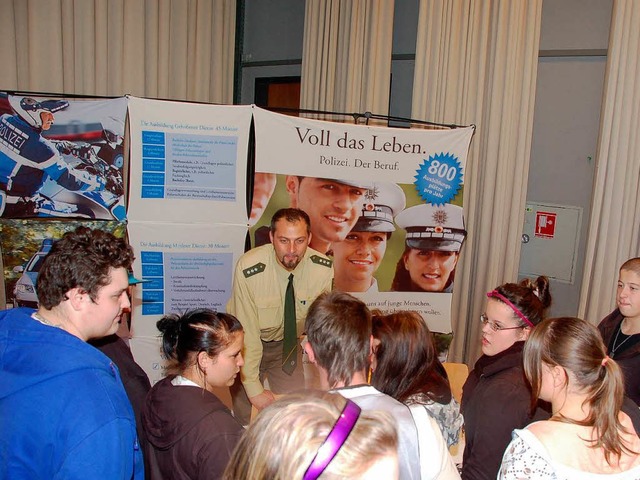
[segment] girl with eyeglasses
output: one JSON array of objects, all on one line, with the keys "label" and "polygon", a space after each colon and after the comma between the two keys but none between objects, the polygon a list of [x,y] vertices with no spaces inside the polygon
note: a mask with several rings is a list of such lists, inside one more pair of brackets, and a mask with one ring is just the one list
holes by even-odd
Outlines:
[{"label": "girl with eyeglasses", "polygon": [[513,429],[526,427],[532,420],[547,418],[550,414],[539,408],[532,414],[531,393],[524,375],[522,353],[525,341],[531,332],[543,319],[546,310],[551,304],[548,277],[541,276],[534,281],[527,279],[518,284],[512,283],[504,284],[489,292],[485,312],[481,315],[482,333],[482,355],[475,365],[463,387],[462,402],[462,411],[465,421],[465,445],[462,474],[463,480],[496,478],[504,451],[511,439]]}]

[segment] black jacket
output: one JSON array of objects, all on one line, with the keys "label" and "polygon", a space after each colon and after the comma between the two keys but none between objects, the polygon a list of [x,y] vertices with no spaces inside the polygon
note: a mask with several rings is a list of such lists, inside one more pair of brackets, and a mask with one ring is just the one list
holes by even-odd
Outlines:
[{"label": "black jacket", "polygon": [[89,341],[92,345],[100,350],[112,360],[118,368],[124,388],[131,403],[135,414],[139,437],[142,437],[142,431],[140,419],[141,412],[146,396],[151,387],[148,377],[143,369],[136,363],[129,347],[123,339],[114,334],[100,339]]},{"label": "black jacket", "polygon": [[148,442],[147,451],[144,452],[150,466],[151,480],[170,479],[212,479],[221,478],[231,455],[244,430],[224,404],[214,394],[194,386],[175,386],[171,384],[172,377],[167,377],[156,384],[149,393],[142,414],[142,421]]},{"label": "black jacket", "polygon": [[494,480],[497,476],[504,452],[511,440],[513,430],[522,428],[532,422],[549,418],[549,413],[541,409],[537,409],[534,415],[531,415],[531,393],[524,375],[522,360],[522,350],[525,342],[516,342],[513,346],[494,356],[482,356],[476,363],[463,387],[462,402],[461,406],[465,423],[465,445],[462,475],[463,480],[489,479]]},{"label": "black jacket", "polygon": [[[619,351],[613,358],[621,368],[623,372],[625,380],[625,392],[627,396],[637,404],[640,405],[640,342],[636,342],[626,349]],[[618,309],[616,309],[601,321],[598,327],[609,354],[609,346],[618,326],[624,318]]]}]

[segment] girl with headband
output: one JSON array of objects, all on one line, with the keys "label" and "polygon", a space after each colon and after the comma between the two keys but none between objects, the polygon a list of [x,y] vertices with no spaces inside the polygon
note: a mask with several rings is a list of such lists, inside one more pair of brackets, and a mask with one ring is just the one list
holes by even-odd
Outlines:
[{"label": "girl with headband", "polygon": [[336,393],[301,393],[283,396],[264,409],[250,425],[238,445],[230,461],[223,478],[227,480],[245,479],[260,480],[287,480],[291,479],[312,480],[319,478],[371,478],[398,479],[397,440],[396,425],[388,413],[380,411],[362,411],[358,405]]},{"label": "girl with headband", "polygon": [[533,401],[540,399],[550,402],[553,415],[549,420],[532,423],[524,429],[517,429],[503,459],[499,480],[534,478],[538,480],[565,478],[630,480],[640,478],[640,439],[634,430],[631,419],[623,410],[624,383],[622,371],[616,361],[608,357],[598,331],[594,326],[581,319],[565,317],[544,320],[532,333],[524,346],[524,368],[526,376],[532,387]]},{"label": "girl with headband", "polygon": [[465,421],[465,444],[462,475],[463,480],[496,478],[504,451],[511,439],[513,429],[524,427],[534,419],[543,419],[550,415],[540,408],[532,413],[530,391],[523,373],[522,354],[525,341],[537,324],[543,320],[544,313],[551,303],[548,277],[541,276],[534,281],[527,279],[518,284],[512,283],[504,284],[489,292],[485,312],[480,317],[482,328],[482,355],[475,365],[463,387],[462,410]]}]

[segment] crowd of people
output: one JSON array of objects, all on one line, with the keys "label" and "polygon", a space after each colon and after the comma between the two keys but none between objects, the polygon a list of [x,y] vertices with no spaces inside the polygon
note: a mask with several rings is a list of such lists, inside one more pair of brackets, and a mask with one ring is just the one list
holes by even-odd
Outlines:
[{"label": "crowd of people", "polygon": [[[125,241],[103,231],[80,227],[56,242],[43,263],[37,281],[39,309],[10,309],[0,313],[0,478],[197,479],[294,479],[341,478],[458,479],[585,478],[640,479],[638,352],[640,341],[640,257],[625,262],[620,269],[615,310],[596,327],[579,318],[545,318],[552,299],[547,277],[500,285],[486,294],[485,312],[481,316],[482,352],[464,384],[460,404],[454,398],[447,373],[438,357],[432,334],[419,313],[371,311],[362,300],[333,286],[333,259],[309,247],[313,236],[310,217],[295,207],[274,213],[269,230],[270,243],[246,253],[238,262],[226,314],[202,308],[165,316],[157,322],[169,375],[151,387],[114,336],[130,308],[129,289],[138,281],[130,275],[134,252]],[[392,234],[385,223],[362,222],[357,232]],[[215,395],[218,388],[230,387],[234,397],[233,412]],[[302,364],[303,355],[317,372],[317,384],[309,385]],[[462,238],[452,237],[446,256],[456,261]],[[462,465],[455,465],[449,447],[464,443]],[[291,177],[291,194],[313,185]],[[423,248],[424,237],[418,235],[408,248]],[[443,274],[443,286],[452,279]]]}]

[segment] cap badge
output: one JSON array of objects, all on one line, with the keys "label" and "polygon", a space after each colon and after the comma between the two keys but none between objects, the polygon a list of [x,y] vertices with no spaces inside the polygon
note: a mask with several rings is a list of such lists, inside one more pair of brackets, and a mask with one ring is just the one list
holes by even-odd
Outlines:
[{"label": "cap badge", "polygon": [[370,188],[365,191],[364,195],[366,200],[373,202],[374,201],[379,197],[379,190],[377,186],[372,187],[374,188]]},{"label": "cap badge", "polygon": [[435,224],[440,225],[446,224],[447,220],[447,213],[443,210],[436,210],[433,214],[432,218]]},{"label": "cap badge", "polygon": [[375,208],[375,201],[379,195],[379,189],[375,186],[366,190],[364,195],[365,199],[365,202],[362,208],[366,211],[373,211]]}]

